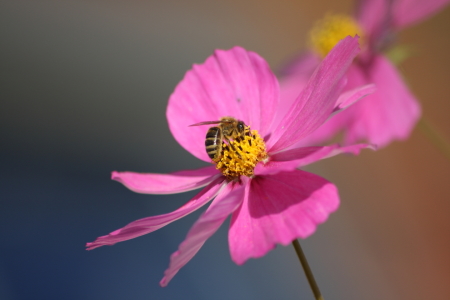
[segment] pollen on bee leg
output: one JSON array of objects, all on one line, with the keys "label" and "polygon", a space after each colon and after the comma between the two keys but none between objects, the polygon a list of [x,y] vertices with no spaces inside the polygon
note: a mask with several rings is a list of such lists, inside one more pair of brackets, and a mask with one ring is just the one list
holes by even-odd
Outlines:
[{"label": "pollen on bee leg", "polygon": [[224,142],[222,146],[222,154],[220,159],[216,164],[216,168],[221,171],[224,176],[230,181],[237,180],[242,175],[249,177],[253,177],[254,173],[254,169],[259,162],[265,160],[267,157],[265,143],[256,130],[251,131],[247,126],[246,130],[246,134],[234,140],[230,141],[230,145]]},{"label": "pollen on bee leg", "polygon": [[358,35],[360,38],[360,43],[364,44],[365,34],[357,22],[349,16],[345,15],[335,15],[329,14],[317,22],[310,32],[309,37],[309,43],[314,51],[323,57],[325,57],[338,42],[348,36],[353,36]]}]

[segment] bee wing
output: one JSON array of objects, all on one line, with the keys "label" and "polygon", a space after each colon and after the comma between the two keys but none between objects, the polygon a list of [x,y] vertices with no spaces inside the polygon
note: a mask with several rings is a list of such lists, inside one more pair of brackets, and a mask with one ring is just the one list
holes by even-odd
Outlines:
[{"label": "bee wing", "polygon": [[189,127],[194,126],[198,126],[212,124],[217,124],[221,123],[220,119],[219,121],[208,121],[197,123],[190,125],[189,126]]}]

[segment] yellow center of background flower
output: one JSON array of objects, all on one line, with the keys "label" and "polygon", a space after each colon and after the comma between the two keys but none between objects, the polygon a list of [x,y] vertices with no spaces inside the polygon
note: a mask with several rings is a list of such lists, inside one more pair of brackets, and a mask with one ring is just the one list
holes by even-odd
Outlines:
[{"label": "yellow center of background flower", "polygon": [[364,33],[356,21],[351,17],[344,15],[333,15],[329,14],[317,22],[310,32],[309,43],[312,49],[323,57],[325,57],[340,40],[348,36],[354,36],[357,34],[360,38],[360,44],[364,42]]},{"label": "yellow center of background flower", "polygon": [[267,155],[264,142],[256,130],[251,130],[251,136],[249,127],[246,127],[246,135],[229,142],[233,147],[223,142],[221,157],[216,166],[228,180],[234,180],[238,178],[242,175],[249,177],[252,177],[254,173],[254,169],[257,163],[267,158]]}]

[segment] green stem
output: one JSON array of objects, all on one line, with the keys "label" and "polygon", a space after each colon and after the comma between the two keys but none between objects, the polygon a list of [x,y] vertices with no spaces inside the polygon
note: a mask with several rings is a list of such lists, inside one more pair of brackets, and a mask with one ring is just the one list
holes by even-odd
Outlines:
[{"label": "green stem", "polygon": [[422,131],[439,150],[449,159],[450,159],[450,144],[449,142],[439,130],[435,127],[424,117],[422,117],[418,123],[419,127]]},{"label": "green stem", "polygon": [[311,288],[316,300],[324,300],[323,296],[321,294],[318,286],[315,280],[304,253],[297,239],[295,239],[292,243],[302,266]]}]

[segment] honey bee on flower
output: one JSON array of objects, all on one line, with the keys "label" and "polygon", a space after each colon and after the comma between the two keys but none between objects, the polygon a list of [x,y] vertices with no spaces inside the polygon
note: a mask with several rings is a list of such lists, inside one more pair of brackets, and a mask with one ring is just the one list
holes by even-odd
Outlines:
[{"label": "honey bee on flower", "polygon": [[215,124],[219,124],[219,126],[210,127],[207,132],[205,143],[206,151],[209,157],[216,163],[217,169],[222,170],[222,173],[229,181],[238,180],[241,175],[249,177],[253,177],[253,171],[257,163],[267,158],[267,154],[265,151],[265,146],[263,141],[256,131],[251,131],[249,127],[243,122],[232,117],[222,117],[220,121],[209,121],[197,123],[189,126],[197,126]]},{"label": "honey bee on flower", "polygon": [[[357,38],[348,37],[338,44],[318,67],[307,85],[281,120],[277,121],[279,94],[278,81],[263,58],[238,46],[228,50],[218,50],[202,64],[193,66],[178,85],[168,101],[167,114],[169,127],[175,139],[191,154],[212,165],[198,170],[181,171],[170,174],[143,174],[131,172],[112,172],[112,179],[117,180],[133,191],[141,193],[160,194],[179,193],[204,187],[200,192],[180,208],[170,213],[139,219],[86,245],[89,250],[134,238],[154,231],[193,212],[212,200],[211,204],[190,229],[185,239],[170,259],[170,263],[160,284],[165,287],[175,275],[199,250],[206,241],[230,215],[229,244],[232,260],[238,264],[243,264],[246,260],[263,256],[278,244],[286,245],[298,238],[306,238],[314,232],[318,224],[325,222],[329,214],[337,209],[339,202],[338,190],[333,184],[318,176],[298,169],[305,165],[344,152],[356,154],[362,149],[372,147],[365,144],[352,145],[344,147],[336,144],[322,147],[292,147],[319,127],[333,114],[353,103],[363,96],[374,91],[374,85],[362,86],[350,93],[341,94],[345,81],[344,74],[359,50]],[[195,125],[217,125],[210,128]]]},{"label": "honey bee on flower", "polygon": [[246,126],[243,121],[237,120],[232,117],[223,117],[218,121],[207,121],[194,124],[189,126],[197,126],[215,124],[219,124],[219,126],[210,127],[207,133],[205,142],[206,150],[208,155],[212,160],[217,162],[222,156],[222,152],[223,140],[227,141],[233,151],[237,152],[237,151],[230,142],[231,139],[240,139],[245,137],[246,131]]}]

